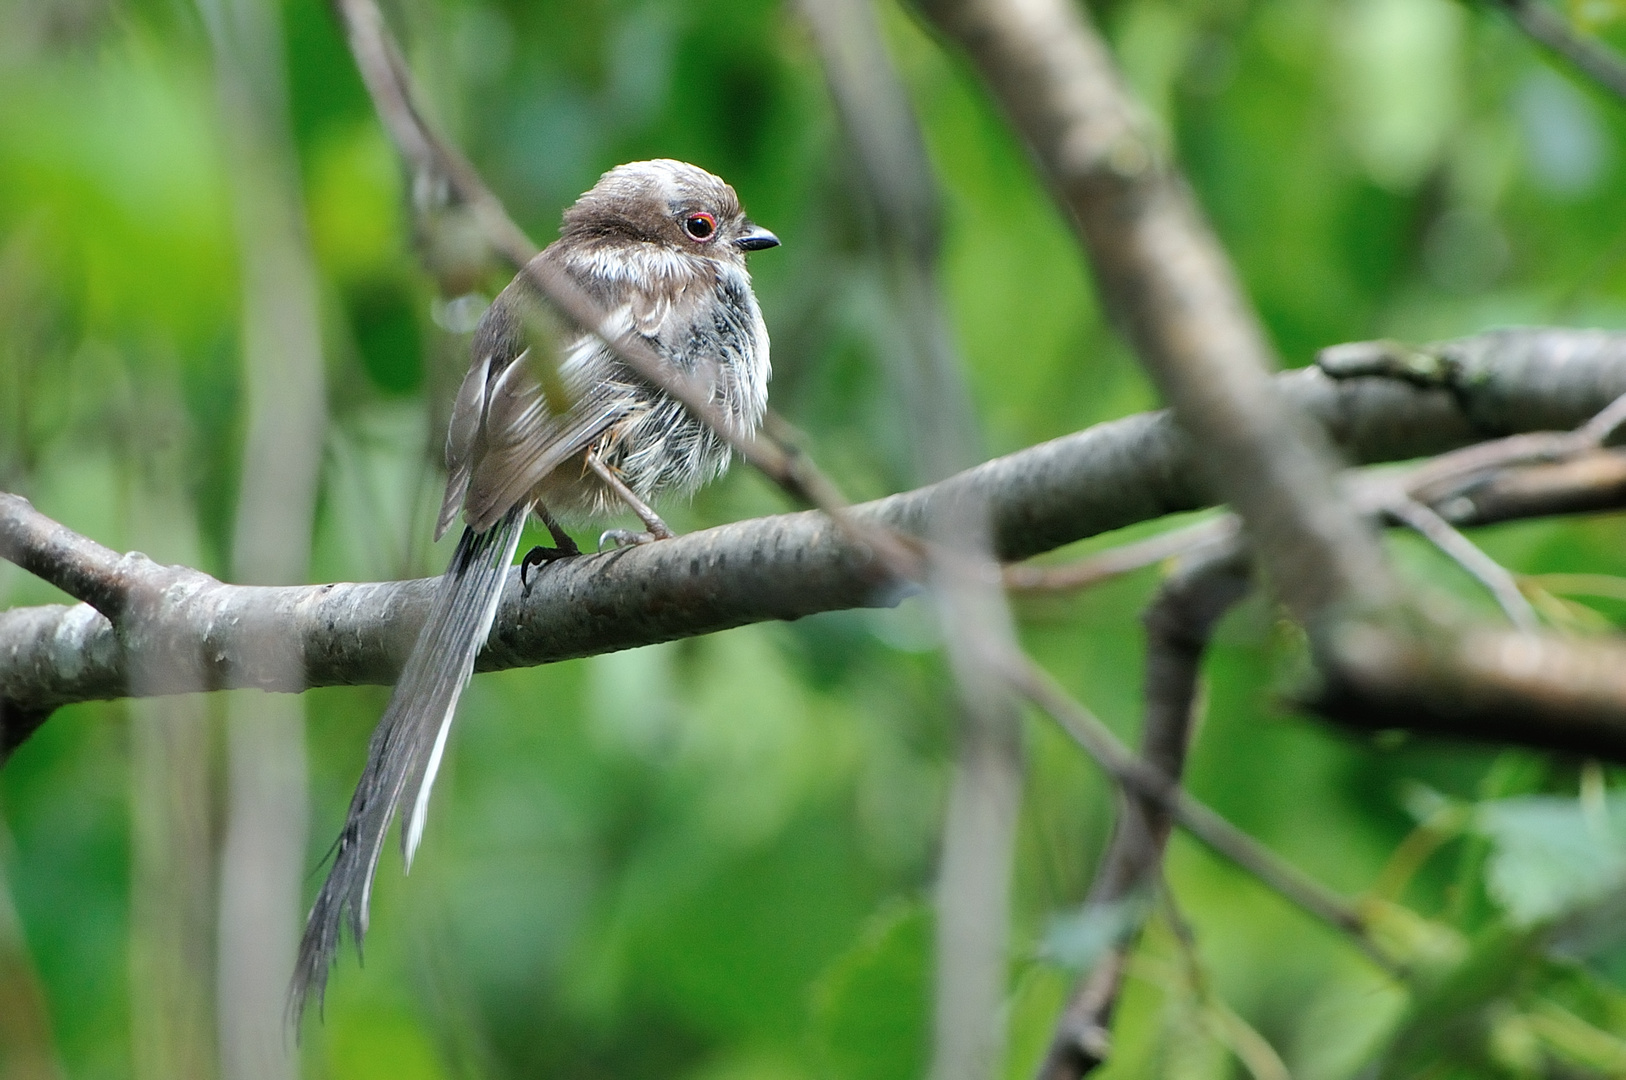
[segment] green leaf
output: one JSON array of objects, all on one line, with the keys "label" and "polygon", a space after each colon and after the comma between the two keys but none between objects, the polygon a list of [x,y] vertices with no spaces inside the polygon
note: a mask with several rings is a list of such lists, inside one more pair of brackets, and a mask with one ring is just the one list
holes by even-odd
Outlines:
[{"label": "green leaf", "polygon": [[1612,799],[1605,812],[1589,812],[1578,799],[1533,795],[1497,800],[1480,805],[1474,827],[1492,843],[1493,852],[1487,867],[1487,888],[1515,925],[1526,926],[1548,921],[1604,897],[1626,882],[1626,800]]},{"label": "green leaf", "polygon": [[1107,950],[1135,933],[1143,923],[1153,898],[1147,889],[1118,901],[1101,905],[1090,904],[1075,912],[1053,917],[1041,945],[1041,957],[1075,972],[1085,972],[1092,968]]},{"label": "green leaf", "polygon": [[873,916],[853,947],[834,962],[816,984],[814,1002],[814,1037],[828,1076],[840,1080],[882,1080],[923,1075],[926,1062],[932,916],[924,904],[891,902]]}]

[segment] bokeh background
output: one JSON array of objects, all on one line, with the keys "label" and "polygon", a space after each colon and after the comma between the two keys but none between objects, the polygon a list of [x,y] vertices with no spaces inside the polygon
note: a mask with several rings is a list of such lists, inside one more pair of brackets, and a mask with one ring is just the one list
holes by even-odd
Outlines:
[{"label": "bokeh background", "polygon": [[[347,1080],[457,1077],[880,1078],[922,1076],[928,1053],[932,877],[955,728],[951,686],[928,607],[913,599],[892,610],[843,613],[478,679],[466,694],[415,873],[404,879],[393,847],[381,867],[364,967],[348,951],[299,1051],[305,1075]],[[318,0],[260,0],[260,92],[278,121],[247,141],[222,77],[217,5],[176,0],[0,0],[0,485],[102,543],[233,576],[251,405],[245,389],[249,144],[287,163],[287,206],[306,250],[325,394],[307,580],[372,579],[438,572],[447,554],[429,545],[445,404],[466,362],[468,315],[502,278],[470,281],[473,299],[446,303],[415,251],[408,192],[329,10]],[[1410,998],[1340,938],[1180,836],[1170,848],[1168,884],[1192,930],[1188,951],[1166,911],[1153,919],[1122,1008],[1112,1077],[1274,1076],[1269,1043],[1294,1078],[1353,1078],[1398,1045],[1392,1076],[1626,1076],[1626,954],[1614,933],[1626,884],[1626,811],[1610,769],[1528,753],[1341,733],[1286,706],[1299,641],[1258,599],[1222,626],[1189,786],[1228,817],[1336,889],[1393,902],[1379,924],[1424,967],[1472,959],[1434,997]],[[1448,0],[1106,0],[1090,8],[1180,155],[1289,366],[1333,342],[1382,336],[1425,341],[1512,323],[1626,324],[1626,107],[1555,68],[1494,11]],[[879,266],[814,49],[794,10],[765,0],[406,0],[389,8],[433,111],[530,234],[551,240],[561,210],[614,163],[655,156],[686,158],[723,175],[785,246],[751,261],[773,340],[773,402],[852,497],[909,487],[910,459],[883,353],[896,345]],[[232,794],[225,720],[242,694],[64,708],[0,771],[0,1076],[111,1079],[216,1075],[221,856]],[[883,2],[882,24],[924,127],[947,209],[941,280],[990,453],[1005,452],[1156,404],[1132,358],[1104,325],[1076,244],[975,79],[902,8]],[[1112,820],[1111,788],[1045,720],[1029,717],[1011,968],[1009,1076],[1028,1076],[1094,929],[1073,920]],[[1083,595],[1018,603],[1023,639],[1050,671],[1126,737],[1137,727],[1142,636],[1136,617],[1159,576],[1150,570]],[[1626,526],[1605,517],[1501,526],[1478,539],[1528,580],[1545,617],[1578,633],[1606,632],[1626,615]],[[292,836],[310,876],[334,836],[388,689],[364,686],[304,695],[309,828]],[[668,516],[681,531],[786,508],[764,480],[741,469]],[[1495,615],[1459,572],[1419,544],[1393,539],[1403,566]],[[1566,12],[1588,30],[1626,40],[1609,0],[1575,0]],[[0,565],[0,603],[60,602],[59,593]]]}]

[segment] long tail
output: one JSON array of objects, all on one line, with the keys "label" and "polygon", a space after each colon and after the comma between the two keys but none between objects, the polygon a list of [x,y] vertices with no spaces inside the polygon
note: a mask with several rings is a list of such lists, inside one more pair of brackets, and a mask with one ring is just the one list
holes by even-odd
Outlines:
[{"label": "long tail", "polygon": [[519,505],[483,534],[465,530],[441,583],[432,609],[370,741],[367,761],[351,802],[332,866],[308,916],[289,993],[288,1020],[295,1031],[312,991],[320,1003],[343,927],[347,925],[359,952],[368,923],[370,892],[388,828],[403,800],[409,809],[400,833],[408,868],[422,834],[428,800],[458,700],[493,623],[508,568],[516,551],[527,508]]}]

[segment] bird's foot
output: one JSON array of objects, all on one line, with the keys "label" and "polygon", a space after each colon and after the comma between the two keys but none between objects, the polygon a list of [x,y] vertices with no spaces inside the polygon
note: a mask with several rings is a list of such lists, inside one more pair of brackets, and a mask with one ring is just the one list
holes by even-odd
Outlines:
[{"label": "bird's foot", "polygon": [[602,533],[599,539],[599,550],[603,551],[607,545],[613,549],[619,550],[674,538],[674,534],[667,528],[660,531],[633,532],[621,529],[611,529]]},{"label": "bird's foot", "polygon": [[529,550],[522,559],[520,566],[520,575],[522,586],[522,595],[528,597],[533,584],[531,576],[532,569],[561,559],[571,558],[582,554],[579,548],[570,538],[564,537],[567,542],[557,547],[536,546]]}]

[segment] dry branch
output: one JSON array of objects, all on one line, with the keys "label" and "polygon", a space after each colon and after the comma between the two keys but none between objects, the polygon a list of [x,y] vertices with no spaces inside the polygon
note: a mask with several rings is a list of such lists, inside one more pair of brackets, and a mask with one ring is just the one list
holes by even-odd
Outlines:
[{"label": "dry branch", "polygon": [[1033,704],[1048,715],[1127,792],[1156,805],[1195,838],[1254,876],[1257,880],[1304,911],[1346,935],[1381,968],[1393,966],[1367,935],[1365,920],[1354,905],[1292,866],[1179,787],[1170,777],[1126,748],[1103,722],[1082,705],[1070,698],[1048,674],[1022,657],[1008,657],[1007,674],[1012,683]]},{"label": "dry branch", "polygon": [[1483,551],[1428,505],[1411,498],[1401,498],[1390,504],[1389,513],[1422,536],[1480,582],[1492,595],[1514,626],[1523,632],[1539,630],[1539,618],[1528,600],[1523,596],[1513,575]]}]

